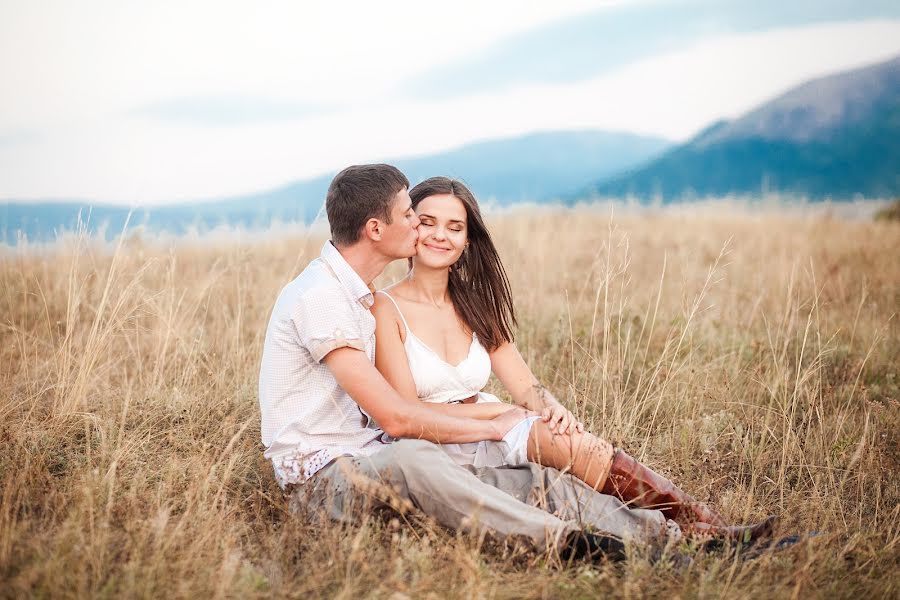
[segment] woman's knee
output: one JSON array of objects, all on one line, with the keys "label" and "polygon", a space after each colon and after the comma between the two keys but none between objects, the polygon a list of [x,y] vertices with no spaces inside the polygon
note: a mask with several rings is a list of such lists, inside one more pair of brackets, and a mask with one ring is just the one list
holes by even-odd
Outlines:
[{"label": "woman's knee", "polygon": [[571,461],[587,458],[593,461],[598,459],[602,461],[611,460],[613,451],[611,444],[600,438],[588,432],[568,434],[557,434],[553,432],[542,422],[536,422],[532,433],[533,450],[536,455],[551,453],[554,455],[567,457]]},{"label": "woman's knee", "polygon": [[613,447],[609,442],[588,432],[577,434],[577,439],[573,440],[573,458],[577,460],[586,460],[590,464],[595,464],[601,466],[605,466],[612,461],[613,453]]},{"label": "woman's knee", "polygon": [[560,434],[553,432],[543,421],[536,421],[532,428],[529,440],[529,455],[533,461],[558,468],[566,468],[577,454],[581,434]]}]

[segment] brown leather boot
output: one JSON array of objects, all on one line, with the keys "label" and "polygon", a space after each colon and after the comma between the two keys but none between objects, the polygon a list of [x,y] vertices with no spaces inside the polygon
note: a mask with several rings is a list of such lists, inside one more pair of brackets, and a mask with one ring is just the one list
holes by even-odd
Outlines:
[{"label": "brown leather boot", "polygon": [[730,526],[720,514],[708,505],[697,501],[669,480],[656,473],[620,449],[615,449],[610,474],[601,491],[606,494],[613,495],[634,506],[659,510],[668,518],[678,523],[686,534],[701,537],[718,537],[741,541],[747,541],[771,534],[775,521],[774,516],[759,524],[744,526]]}]

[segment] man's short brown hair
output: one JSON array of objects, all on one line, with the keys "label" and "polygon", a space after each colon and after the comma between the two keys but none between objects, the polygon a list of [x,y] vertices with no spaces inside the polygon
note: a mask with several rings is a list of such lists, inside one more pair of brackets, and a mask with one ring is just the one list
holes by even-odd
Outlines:
[{"label": "man's short brown hair", "polygon": [[326,200],[326,211],[331,231],[332,240],[335,245],[342,246],[352,245],[358,241],[365,223],[372,218],[382,219],[386,224],[392,224],[391,211],[393,199],[403,189],[409,187],[409,182],[405,175],[395,167],[387,164],[367,164],[347,167],[335,176],[328,189]]}]

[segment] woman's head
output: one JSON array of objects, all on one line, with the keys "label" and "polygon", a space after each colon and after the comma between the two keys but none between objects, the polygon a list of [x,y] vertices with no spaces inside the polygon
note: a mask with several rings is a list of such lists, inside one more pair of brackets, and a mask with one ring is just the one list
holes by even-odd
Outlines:
[{"label": "woman's head", "polygon": [[423,197],[419,203],[413,202],[413,208],[419,218],[417,252],[414,260],[417,265],[435,269],[457,267],[469,244],[468,237],[468,212],[463,202],[452,194],[436,194]]},{"label": "woman's head", "polygon": [[478,336],[481,343],[491,350],[513,339],[512,328],[516,322],[509,283],[496,249],[485,225],[476,198],[462,182],[445,177],[433,177],[418,184],[409,192],[412,204],[420,220],[417,253],[414,264],[434,268],[449,268],[449,293],[456,309],[464,321]]}]

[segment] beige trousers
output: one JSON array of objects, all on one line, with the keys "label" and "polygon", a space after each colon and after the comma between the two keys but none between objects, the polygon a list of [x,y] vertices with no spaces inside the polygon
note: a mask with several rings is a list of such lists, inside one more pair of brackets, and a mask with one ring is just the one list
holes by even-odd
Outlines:
[{"label": "beige trousers", "polygon": [[365,508],[388,507],[397,510],[418,509],[448,528],[492,535],[499,538],[525,537],[541,550],[557,549],[566,534],[589,526],[597,531],[642,543],[664,541],[667,529],[665,517],[660,511],[629,508],[616,498],[598,493],[578,479],[553,469],[532,464],[514,467],[472,467],[458,465],[438,446],[426,440],[398,440],[369,457],[340,457],[321,470],[306,483],[293,489],[289,501],[291,510],[344,522],[354,522]]}]

